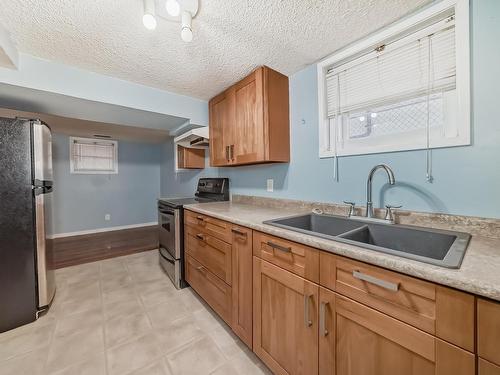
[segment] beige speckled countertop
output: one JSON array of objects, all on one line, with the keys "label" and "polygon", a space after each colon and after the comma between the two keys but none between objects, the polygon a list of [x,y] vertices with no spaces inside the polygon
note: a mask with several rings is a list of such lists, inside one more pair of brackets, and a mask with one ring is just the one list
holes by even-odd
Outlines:
[{"label": "beige speckled countertop", "polygon": [[467,250],[460,269],[449,269],[382,253],[343,243],[296,232],[264,224],[264,221],[311,211],[304,209],[287,209],[229,202],[219,202],[188,205],[184,208],[200,213],[297,242],[333,253],[379,266],[430,281],[500,301],[500,239],[477,236],[473,236]]}]

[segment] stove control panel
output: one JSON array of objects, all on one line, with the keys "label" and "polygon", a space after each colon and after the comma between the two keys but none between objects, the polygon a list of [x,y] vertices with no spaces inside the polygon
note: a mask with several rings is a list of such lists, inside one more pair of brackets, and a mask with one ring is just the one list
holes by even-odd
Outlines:
[{"label": "stove control panel", "polygon": [[205,196],[210,196],[211,198],[221,197],[217,200],[229,200],[229,178],[200,178],[198,182],[196,196],[202,197]]}]

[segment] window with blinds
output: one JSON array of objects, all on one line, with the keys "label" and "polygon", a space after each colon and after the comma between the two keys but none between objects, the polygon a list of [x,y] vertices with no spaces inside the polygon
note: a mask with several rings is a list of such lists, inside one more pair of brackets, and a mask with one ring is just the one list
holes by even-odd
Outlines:
[{"label": "window with blinds", "polygon": [[118,146],[117,141],[100,140],[85,138],[70,137],[70,157],[71,173],[92,174],[118,174],[117,149]]},{"label": "window with blinds", "polygon": [[[375,48],[356,51],[356,46],[352,47],[352,57],[345,54],[338,59],[334,56],[319,64],[320,98],[323,121],[320,125],[320,157],[340,156],[455,146],[470,144],[469,83],[468,61],[461,61],[464,57],[468,58],[468,31],[464,32],[464,24],[457,25],[457,16],[464,17],[455,7],[450,7],[408,28],[395,27],[394,35],[381,39]],[[457,40],[457,31],[461,38],[466,34],[467,40]],[[327,60],[337,60],[332,64]]]}]

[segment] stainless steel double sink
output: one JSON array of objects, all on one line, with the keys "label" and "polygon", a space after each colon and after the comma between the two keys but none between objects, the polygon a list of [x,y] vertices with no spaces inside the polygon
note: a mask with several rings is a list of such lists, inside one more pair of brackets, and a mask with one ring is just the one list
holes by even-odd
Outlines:
[{"label": "stainless steel double sink", "polygon": [[471,236],[467,233],[393,224],[370,223],[351,218],[331,215],[311,213],[303,215],[281,218],[263,222],[266,224],[306,234],[359,246],[367,249],[399,256],[448,268],[459,268],[463,258]]}]

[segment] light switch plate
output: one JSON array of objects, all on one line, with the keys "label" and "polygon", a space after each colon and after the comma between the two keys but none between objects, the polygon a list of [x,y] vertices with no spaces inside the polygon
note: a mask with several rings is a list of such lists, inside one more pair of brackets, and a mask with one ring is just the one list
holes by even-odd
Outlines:
[{"label": "light switch plate", "polygon": [[105,221],[110,221],[111,217],[111,215],[110,214],[106,214],[105,217]]},{"label": "light switch plate", "polygon": [[273,192],[274,188],[274,180],[272,179],[267,179],[267,191],[269,192]]}]

